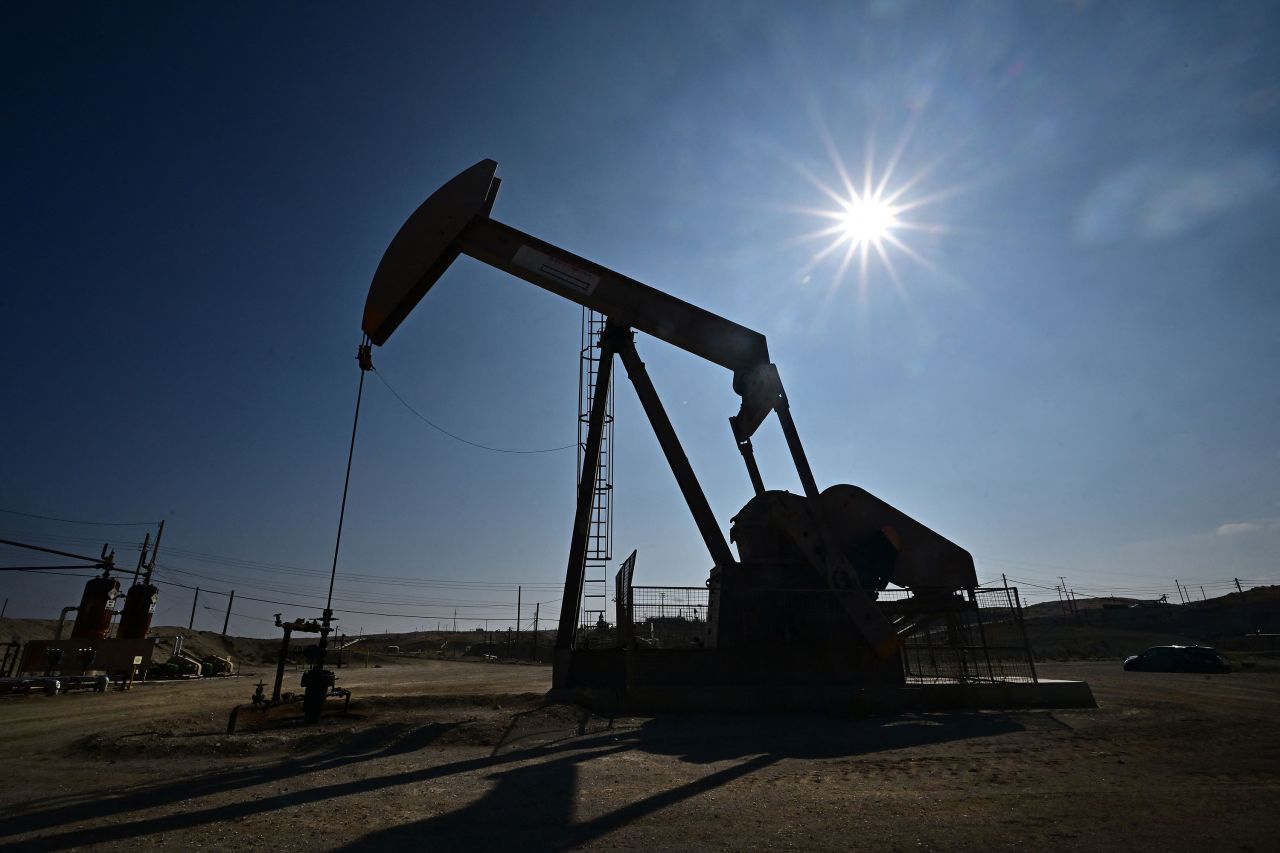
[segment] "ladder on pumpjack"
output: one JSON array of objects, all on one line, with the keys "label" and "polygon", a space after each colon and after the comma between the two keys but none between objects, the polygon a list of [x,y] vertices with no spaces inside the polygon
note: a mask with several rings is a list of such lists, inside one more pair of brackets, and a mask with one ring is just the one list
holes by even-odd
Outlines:
[{"label": "ladder on pumpjack", "polygon": [[[582,593],[582,610],[579,628],[589,630],[599,623],[607,621],[608,564],[612,557],[612,537],[611,533],[613,476],[612,458],[614,402],[611,379],[608,388],[603,389],[607,399],[588,533]],[[596,387],[600,357],[600,337],[606,326],[606,316],[584,307],[582,311],[579,384],[577,477],[580,488],[591,411],[596,394],[602,392]]]}]

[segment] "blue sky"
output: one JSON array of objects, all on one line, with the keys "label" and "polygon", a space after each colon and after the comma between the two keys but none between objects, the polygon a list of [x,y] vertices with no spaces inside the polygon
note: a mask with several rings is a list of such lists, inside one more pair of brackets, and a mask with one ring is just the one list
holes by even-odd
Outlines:
[{"label": "blue sky", "polygon": [[[198,7],[57,5],[11,12],[4,34],[3,372],[7,414],[0,422],[0,508],[87,521],[169,521],[159,578],[238,594],[233,630],[262,633],[277,606],[244,597],[314,602],[330,562],[357,374],[353,359],[365,291],[383,250],[405,217],[436,187],[477,159],[495,158],[504,181],[494,217],[765,333],[820,484],[858,483],[974,552],[983,581],[1003,572],[1039,584],[1174,594],[1172,581],[1280,580],[1280,292],[1276,291],[1280,194],[1280,17],[1273,3],[472,4],[452,10],[417,4]],[[339,607],[420,615],[416,620],[349,614],[348,630],[402,629],[459,613],[509,619],[516,583],[555,613],[572,515],[574,454],[493,455],[448,440],[416,420],[375,380],[366,387],[340,571],[418,580],[387,586],[339,579]],[[466,259],[458,262],[374,359],[383,377],[429,418],[474,441],[525,449],[575,440],[578,308]],[[639,549],[638,576],[648,583],[701,584],[710,564],[629,387],[618,394],[615,556]],[[737,407],[726,372],[643,336],[638,344],[724,527],[751,494],[725,420]],[[837,277],[839,253],[811,266],[823,220],[800,210],[832,205],[817,184],[840,188],[839,161],[859,175],[869,155],[878,179],[900,147],[888,184],[930,229],[898,233],[923,263],[897,248]],[[8,514],[0,522],[7,536],[81,549],[106,536],[124,556],[146,529],[76,526]],[[79,581],[10,572],[0,577],[10,614],[47,616],[78,599]],[[768,485],[799,490],[773,424],[756,441]],[[158,621],[186,621],[192,593],[164,588]],[[224,559],[302,567],[304,575]]]}]

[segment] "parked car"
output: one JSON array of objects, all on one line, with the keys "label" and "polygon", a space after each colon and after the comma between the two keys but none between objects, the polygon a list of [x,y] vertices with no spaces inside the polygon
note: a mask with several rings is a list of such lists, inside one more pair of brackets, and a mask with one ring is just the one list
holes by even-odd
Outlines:
[{"label": "parked car", "polygon": [[1122,667],[1127,671],[1222,673],[1231,673],[1231,665],[1215,648],[1203,646],[1190,646],[1171,645],[1150,647],[1139,655],[1127,657]]}]

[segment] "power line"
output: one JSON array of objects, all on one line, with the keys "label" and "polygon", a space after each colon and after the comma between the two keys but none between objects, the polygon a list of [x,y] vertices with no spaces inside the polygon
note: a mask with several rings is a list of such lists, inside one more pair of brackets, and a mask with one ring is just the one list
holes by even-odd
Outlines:
[{"label": "power line", "polygon": [[[558,590],[561,584],[554,582],[520,581],[478,581],[417,578],[401,575],[386,575],[351,573],[344,577],[344,582],[364,585],[480,592],[514,592],[520,585],[535,589]],[[166,548],[167,553],[199,562],[258,572],[318,579],[326,576],[325,572],[289,564],[259,561],[180,548]],[[1169,585],[1148,577],[1149,584],[1136,583],[1129,585],[1086,584],[1075,588],[1095,595],[1158,594],[1167,592]],[[245,585],[287,594],[297,592],[291,587],[274,586],[258,581],[207,574],[166,562],[161,568],[232,585]],[[39,542],[87,544],[99,543],[98,539],[66,536],[24,535],[28,539]],[[1057,587],[1027,577],[1008,575],[1009,579],[1027,588],[1026,595],[1035,595],[1035,589],[1056,593]],[[1230,580],[1208,577],[1187,579],[1188,584],[1224,590],[1233,584]],[[472,605],[484,603],[475,599],[436,599],[441,605],[454,603]],[[1280,578],[1241,579],[1250,585],[1280,584]],[[345,600],[372,604],[393,603],[382,600],[349,597]],[[124,544],[117,549],[122,552],[138,552],[141,546]]]},{"label": "power line", "polygon": [[[412,614],[362,610],[347,608],[334,608],[334,612],[358,615],[366,615],[409,619],[444,618],[436,614],[416,613]],[[319,605],[294,601],[287,601],[243,595],[237,595],[237,600],[242,600],[307,610],[321,610]],[[422,604],[409,606],[450,610],[463,607],[492,610],[506,608],[515,608],[513,603],[498,602],[487,605]],[[46,574],[55,574],[61,577],[72,577],[95,578],[97,574],[76,574],[70,572],[31,568],[24,568],[15,570]],[[163,579],[152,579],[154,584],[195,591],[196,586]],[[514,622],[510,617],[472,615],[464,618],[473,621],[486,619],[497,622]],[[203,587],[199,587],[201,593],[229,597],[229,592]],[[338,599],[344,601],[349,599]]]},{"label": "power line", "polygon": [[[451,587],[461,589],[488,589],[512,591],[521,583],[525,586],[559,588],[561,584],[551,582],[518,582],[474,581],[421,578],[399,575],[386,575],[344,572],[343,580],[391,585]],[[164,552],[196,561],[224,565],[228,567],[271,571],[275,573],[305,577],[328,578],[327,571],[288,564],[260,561],[214,554],[175,547],[166,547]]]},{"label": "power line", "polygon": [[[333,608],[335,613],[381,616],[389,618],[421,619],[426,618],[444,618],[440,615],[419,613],[413,614],[391,613],[344,608]],[[310,610],[322,609],[317,605],[291,601],[285,601],[242,595],[237,595],[238,600],[250,601],[288,607],[294,607]],[[198,587],[178,582],[157,579],[152,582],[194,591]],[[515,620],[504,617],[486,617],[473,615],[464,618],[474,621],[488,618],[490,621],[511,622]],[[199,587],[201,593],[228,596],[229,592]],[[461,605],[425,604],[419,606],[450,610]],[[512,603],[496,603],[487,607],[494,609],[505,607],[514,608]]]},{"label": "power line", "polygon": [[57,570],[56,567],[47,569],[45,568],[15,568],[14,571],[47,574],[53,574],[60,577],[72,577],[95,578],[99,576],[96,574],[73,574],[66,571]]},{"label": "power line", "polygon": [[[405,586],[436,587],[480,591],[514,591],[519,583],[515,581],[467,581],[409,577],[405,576],[347,573],[344,577],[344,581],[393,586]],[[188,557],[198,562],[208,562],[235,568],[266,571],[275,574],[314,578],[321,578],[323,573],[310,570],[290,570],[238,564]],[[549,582],[527,582],[525,586],[550,588],[559,588],[560,584]],[[185,556],[174,549],[168,549],[169,553]]]},{"label": "power line", "polygon": [[[263,617],[259,617],[253,616],[232,610],[229,615],[239,618],[246,619],[274,624],[274,620]],[[204,604],[201,609],[208,611],[214,612],[218,614],[224,614],[227,612],[225,609],[212,607]]]},{"label": "power line", "polygon": [[1011,576],[1009,576],[1009,579],[1022,585],[1049,591],[1056,592],[1061,588],[1057,586],[1046,586],[1032,582],[1028,580]]},{"label": "power line", "polygon": [[0,508],[0,512],[13,515],[36,519],[65,523],[95,526],[127,527],[132,526],[153,526],[159,522],[154,521],[140,522],[111,522],[79,520],[48,516]]},{"label": "power line", "polygon": [[81,563],[74,565],[47,565],[25,566],[0,566],[0,571],[38,571],[46,573],[56,570],[78,570],[87,568],[92,569],[94,566]]},{"label": "power line", "polygon": [[[416,620],[428,618],[444,618],[444,615],[417,613],[413,614],[372,611],[344,608],[333,608],[333,612],[354,615],[365,615]],[[320,610],[318,605],[284,601],[241,595],[237,595],[237,599],[286,607],[294,607],[306,610]],[[473,621],[514,622],[512,618],[502,617],[467,616],[463,618]],[[195,591],[197,587],[172,581],[155,580],[154,583]],[[201,593],[226,596],[230,593],[199,587]],[[449,611],[452,606],[435,605]]]},{"label": "power line", "polygon": [[[418,578],[409,576],[347,573],[343,579],[350,582],[394,586],[436,587],[450,589],[482,591],[515,591],[519,585],[536,588],[559,589],[562,584],[555,582],[525,581],[477,581]],[[327,572],[288,564],[252,560],[174,547],[165,547],[165,553],[182,557],[200,563],[208,563],[232,568],[271,572],[275,574],[320,578],[327,577]],[[31,534],[25,531],[3,531],[8,534],[24,537],[35,542],[57,544],[100,544],[101,540],[93,538]],[[125,543],[118,546],[117,551],[138,553],[141,549],[140,544]]]},{"label": "power line", "polygon": [[[334,612],[352,615],[363,615],[412,620],[446,617],[451,609],[457,607],[468,607],[498,609],[514,607],[511,603],[496,602],[488,605],[459,605],[439,603],[412,605],[418,607],[444,609],[447,614],[403,613],[364,610],[349,608],[333,608]],[[310,610],[319,610],[319,605],[242,595],[237,595],[237,600]],[[40,568],[24,568],[16,570],[67,577],[94,578],[98,574],[83,574]],[[473,622],[486,621],[504,623],[515,623],[515,618],[472,615],[463,618]],[[1040,585],[1023,579],[1010,577],[1010,581],[1056,594],[1059,588]],[[153,583],[188,590],[194,590],[198,587],[174,581],[155,579]],[[1253,587],[1276,583],[1277,579],[1240,579],[1242,584],[1249,584]],[[230,596],[229,592],[200,587],[200,593],[224,596]],[[1211,583],[1234,585],[1234,581],[1206,581],[1203,585],[1207,586]],[[232,615],[253,619],[262,619],[233,611]],[[553,604],[561,600],[557,598],[539,603]],[[206,608],[221,613],[226,613],[223,609],[210,608]],[[221,582],[236,582],[225,579],[215,579]],[[343,601],[359,601],[355,599],[339,599]],[[1164,588],[1153,588],[1158,591]]]},{"label": "power line", "polygon": [[536,449],[521,449],[499,448],[472,441],[449,431],[428,419],[407,402],[386,380],[379,371],[373,370],[375,375],[392,395],[397,400],[410,412],[433,429],[450,438],[472,447],[492,452],[512,454],[538,454],[558,452],[576,448],[576,443],[555,447]]},{"label": "power line", "polygon": [[[344,601],[371,604],[398,604],[417,607],[450,606],[473,608],[514,606],[506,602],[496,602],[488,600],[464,599],[439,599],[427,602],[409,602],[401,598],[393,600],[365,598],[347,595],[339,598]],[[289,587],[251,582],[196,572],[176,567],[166,563],[159,563],[158,567],[162,570],[236,586],[244,586],[289,595],[299,595],[307,597],[325,597],[321,594],[305,592]]]},{"label": "power line", "polygon": [[[17,537],[33,542],[100,546],[104,543],[104,539],[97,537],[74,536],[19,530],[7,529],[3,531],[3,535]],[[119,546],[119,550],[136,552],[140,550],[140,545],[127,542]]]}]

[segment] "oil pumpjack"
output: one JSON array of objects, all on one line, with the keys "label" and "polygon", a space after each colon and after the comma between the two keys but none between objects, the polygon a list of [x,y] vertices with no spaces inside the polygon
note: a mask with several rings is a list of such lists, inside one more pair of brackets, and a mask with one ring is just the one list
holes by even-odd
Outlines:
[{"label": "oil pumpjack", "polygon": [[[978,586],[973,559],[967,551],[882,500],[853,485],[817,486],[792,416],[785,391],[764,335],[490,218],[500,184],[495,160],[482,160],[440,187],[404,223],[381,258],[366,299],[362,329],[372,343],[381,347],[459,255],[464,254],[605,316],[606,326],[600,335],[596,388],[608,388],[615,355],[620,358],[711,558],[706,632],[696,647],[640,656],[625,648],[588,648],[577,642],[589,529],[608,394],[597,394],[588,421],[553,664],[553,694],[593,701],[642,697],[651,704],[734,706],[846,704],[853,695],[868,688],[900,689],[907,681],[901,651],[904,641],[972,604],[962,593]],[[728,540],[714,515],[635,346],[635,332],[642,332],[730,370],[741,404],[728,423],[755,494],[733,519]],[[752,448],[752,437],[771,414],[776,415],[804,494],[766,489]],[[890,607],[876,600],[890,583],[911,592]]]}]

